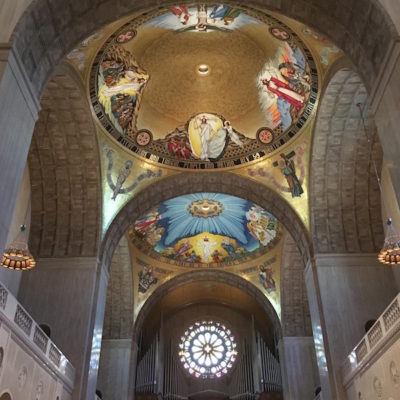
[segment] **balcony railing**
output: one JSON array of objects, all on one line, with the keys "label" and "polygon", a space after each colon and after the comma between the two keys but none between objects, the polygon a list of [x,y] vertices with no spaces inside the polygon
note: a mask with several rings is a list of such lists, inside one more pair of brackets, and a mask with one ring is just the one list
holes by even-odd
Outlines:
[{"label": "balcony railing", "polygon": [[342,366],[342,372],[343,382],[345,387],[349,384],[355,375],[366,365],[370,362],[372,357],[376,354],[393,338],[395,334],[400,332],[400,292],[390,304],[371,328],[356,346],[345,360]]},{"label": "balcony railing", "polygon": [[71,391],[74,386],[75,369],[68,360],[28,313],[18,302],[8,290],[0,283],[0,321],[3,323],[29,347],[52,371],[58,375]]}]

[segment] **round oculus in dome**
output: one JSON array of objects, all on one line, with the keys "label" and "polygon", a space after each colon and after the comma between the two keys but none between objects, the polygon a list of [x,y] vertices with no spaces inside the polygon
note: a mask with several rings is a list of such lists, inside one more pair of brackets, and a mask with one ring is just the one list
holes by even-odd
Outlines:
[{"label": "round oculus in dome", "polygon": [[197,66],[197,73],[201,76],[205,76],[209,75],[210,71],[210,67],[206,64],[201,64]]}]

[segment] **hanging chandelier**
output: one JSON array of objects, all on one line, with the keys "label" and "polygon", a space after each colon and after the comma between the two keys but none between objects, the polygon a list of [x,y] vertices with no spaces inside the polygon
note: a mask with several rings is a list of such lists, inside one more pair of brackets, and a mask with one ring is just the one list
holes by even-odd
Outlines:
[{"label": "hanging chandelier", "polygon": [[396,265],[400,264],[400,237],[396,233],[392,224],[391,218],[388,218],[387,223],[387,228],[383,247],[378,255],[378,259],[381,263],[388,264]]},{"label": "hanging chandelier", "polygon": [[13,270],[28,270],[34,268],[36,264],[36,262],[33,257],[29,250],[28,246],[26,242],[23,238],[25,229],[25,225],[21,225],[19,234],[16,238],[3,253],[1,265],[6,268]]},{"label": "hanging chandelier", "polygon": [[[400,265],[400,237],[397,233],[392,223],[392,219],[389,217],[387,220],[387,227],[383,246],[378,255],[378,261],[384,264]],[[372,156],[371,158],[381,196],[383,205],[383,209],[386,211],[385,201],[382,189],[381,181],[378,172],[375,161]],[[356,103],[359,110],[363,126],[364,133],[366,137],[368,142],[370,142],[370,139],[367,133],[362,107],[361,103]]]}]

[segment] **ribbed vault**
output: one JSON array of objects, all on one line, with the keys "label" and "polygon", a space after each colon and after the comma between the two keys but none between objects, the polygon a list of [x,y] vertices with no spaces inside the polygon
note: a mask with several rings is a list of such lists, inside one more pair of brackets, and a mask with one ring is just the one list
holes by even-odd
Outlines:
[{"label": "ribbed vault", "polygon": [[299,250],[304,267],[311,256],[311,248],[308,234],[300,218],[290,205],[272,190],[244,177],[224,172],[215,172],[211,173],[196,171],[173,175],[149,186],[137,194],[115,217],[105,235],[102,243],[99,257],[105,265],[110,265],[112,257],[120,239],[137,219],[150,209],[164,201],[181,195],[202,192],[224,193],[243,198],[253,202],[271,213],[283,224],[293,237]]},{"label": "ribbed vault", "polygon": [[[167,1],[149,0],[145,2],[125,0],[47,0],[33,0],[16,28],[15,46],[37,93],[41,92],[48,77],[61,58],[75,47],[79,42],[104,25],[130,13],[144,8],[175,4],[175,1]],[[256,6],[268,8],[286,15],[318,29],[334,41],[336,45],[344,50],[361,72],[365,81],[371,86],[377,74],[392,39],[397,35],[390,18],[377,0],[326,0],[322,1],[308,0],[282,0],[278,2],[269,0],[259,0],[251,2]]]},{"label": "ribbed vault", "polygon": [[53,77],[46,87],[41,103],[42,109],[35,127],[28,158],[32,190],[32,215],[30,241],[30,247],[35,256],[42,257],[85,256],[93,256],[97,254],[100,220],[100,195],[101,191],[99,165],[96,137],[86,97],[83,91],[70,75],[64,73]]},{"label": "ribbed vault", "polygon": [[333,76],[322,98],[315,128],[310,171],[310,206],[314,253],[347,253],[374,252],[382,242],[382,231],[380,194],[372,160],[375,160],[379,173],[382,162],[382,150],[372,121],[367,121],[367,132],[370,142],[365,135],[357,103],[366,104],[367,98],[366,89],[358,75],[349,69],[342,69]]}]

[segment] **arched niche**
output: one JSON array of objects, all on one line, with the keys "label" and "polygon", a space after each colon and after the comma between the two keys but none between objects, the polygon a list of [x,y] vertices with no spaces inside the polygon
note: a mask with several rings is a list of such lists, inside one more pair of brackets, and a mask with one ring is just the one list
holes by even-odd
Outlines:
[{"label": "arched niche", "polygon": [[[207,290],[208,294],[204,295],[195,291],[190,292],[190,287],[194,284],[198,285],[207,284],[211,285],[220,283],[221,290],[223,286],[230,287],[243,299],[243,304],[238,304],[237,308],[243,311],[252,312],[260,318],[263,312],[270,322],[270,328],[272,328],[276,341],[282,337],[282,332],[280,320],[272,305],[264,294],[256,287],[245,279],[226,271],[209,269],[203,270],[193,270],[174,277],[156,289],[143,305],[134,324],[132,338],[134,342],[137,342],[145,321],[152,314],[152,320],[150,324],[156,325],[158,315],[160,315],[162,307],[166,310],[172,310],[194,302],[209,301],[213,301],[234,305],[234,295],[232,298],[232,293],[225,293],[222,289],[220,293],[212,293],[213,289]],[[182,304],[178,303],[183,300],[182,296],[170,294],[179,289],[181,293],[185,292],[187,295]],[[169,296],[165,304],[161,301]]]}]

